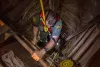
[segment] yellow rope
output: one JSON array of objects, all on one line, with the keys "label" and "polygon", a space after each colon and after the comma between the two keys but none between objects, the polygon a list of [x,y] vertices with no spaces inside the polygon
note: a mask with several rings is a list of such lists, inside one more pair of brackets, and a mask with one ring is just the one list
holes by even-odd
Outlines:
[{"label": "yellow rope", "polygon": [[41,7],[43,15],[43,20],[42,20],[45,26],[46,25],[45,21],[46,23],[45,19],[45,15],[44,12],[45,14],[43,4],[42,0],[40,0]]},{"label": "yellow rope", "polygon": [[42,8],[43,17],[42,21],[44,25],[44,29],[46,33],[48,31],[48,27],[46,25],[45,14],[43,4],[42,0],[40,0],[41,10]]}]

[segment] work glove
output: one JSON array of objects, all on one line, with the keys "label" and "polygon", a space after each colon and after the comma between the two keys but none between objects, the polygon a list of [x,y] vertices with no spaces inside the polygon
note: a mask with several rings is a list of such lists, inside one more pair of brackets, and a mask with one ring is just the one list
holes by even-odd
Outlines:
[{"label": "work glove", "polygon": [[42,50],[38,50],[33,52],[32,56],[34,60],[38,61],[43,57],[46,52],[43,48]]}]

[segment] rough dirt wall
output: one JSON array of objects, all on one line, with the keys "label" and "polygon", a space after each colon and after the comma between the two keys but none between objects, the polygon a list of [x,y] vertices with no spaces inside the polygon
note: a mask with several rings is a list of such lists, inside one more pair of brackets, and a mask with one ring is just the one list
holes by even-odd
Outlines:
[{"label": "rough dirt wall", "polygon": [[[50,9],[58,13],[63,21],[66,25],[67,35],[68,36],[74,33],[79,31],[83,27],[89,23],[89,21],[90,21],[95,17],[100,14],[99,4],[100,2],[99,0],[43,0],[45,7],[45,9]],[[30,39],[30,37],[32,33],[33,32],[28,33],[30,32],[28,31],[32,31],[32,25],[30,21],[30,20],[32,17],[33,16],[37,13],[41,11],[39,0],[6,0],[4,1],[0,1],[0,6],[1,4],[0,9],[1,9],[0,13],[0,17],[9,25],[16,31],[19,33],[23,34],[29,37]]]}]

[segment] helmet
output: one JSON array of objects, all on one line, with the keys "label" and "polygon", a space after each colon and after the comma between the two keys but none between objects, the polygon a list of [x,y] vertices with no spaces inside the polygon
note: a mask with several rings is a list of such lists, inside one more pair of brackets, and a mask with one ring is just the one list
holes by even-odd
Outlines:
[{"label": "helmet", "polygon": [[55,24],[56,20],[56,13],[52,11],[48,11],[47,10],[46,15],[47,13],[46,20],[48,23],[49,24],[53,26]]}]

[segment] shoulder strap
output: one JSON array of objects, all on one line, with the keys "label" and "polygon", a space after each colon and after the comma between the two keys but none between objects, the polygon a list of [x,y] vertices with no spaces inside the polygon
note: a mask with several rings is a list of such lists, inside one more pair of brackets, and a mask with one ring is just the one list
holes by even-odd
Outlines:
[{"label": "shoulder strap", "polygon": [[[52,29],[44,26],[46,25],[42,22],[41,22],[45,30],[46,27],[51,34]],[[43,20],[43,13],[41,11],[40,15],[40,19]]]},{"label": "shoulder strap", "polygon": [[[41,11],[40,15],[40,19],[43,20],[43,13]],[[53,31],[52,30],[52,29],[47,27],[49,32]],[[60,19],[58,18],[60,17],[56,16],[56,22]],[[43,26],[44,28],[45,26],[46,25],[42,22],[41,22]],[[56,23],[52,26],[53,27]]]}]

